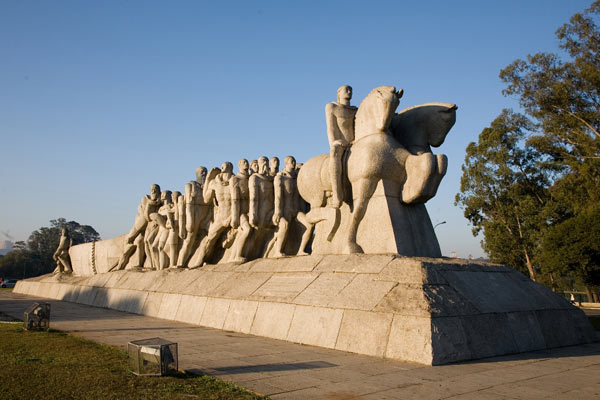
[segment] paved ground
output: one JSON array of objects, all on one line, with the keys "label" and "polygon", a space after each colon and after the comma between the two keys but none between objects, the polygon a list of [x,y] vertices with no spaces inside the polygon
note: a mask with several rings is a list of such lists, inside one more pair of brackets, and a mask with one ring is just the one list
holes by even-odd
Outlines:
[{"label": "paved ground", "polygon": [[[215,376],[276,399],[454,399],[596,399],[600,398],[600,343],[506,356],[450,365],[430,367],[412,363],[398,362],[207,328],[77,304],[51,300],[51,327],[123,349],[128,341],[158,336],[179,342],[179,368],[195,372]],[[0,295],[0,312],[22,319],[24,309],[37,298],[2,291]]]}]

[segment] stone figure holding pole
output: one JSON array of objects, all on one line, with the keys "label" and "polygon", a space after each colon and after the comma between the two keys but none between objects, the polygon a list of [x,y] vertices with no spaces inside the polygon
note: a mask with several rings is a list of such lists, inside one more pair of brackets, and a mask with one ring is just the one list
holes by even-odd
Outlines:
[{"label": "stone figure holding pole", "polygon": [[160,206],[160,186],[154,183],[150,189],[150,195],[146,195],[141,199],[135,219],[134,225],[126,237],[125,248],[123,253],[117,264],[110,269],[116,268],[122,270],[127,266],[131,257],[137,251],[137,257],[132,268],[143,268],[145,257],[147,253],[144,239],[147,231],[150,220],[150,215],[156,212]]},{"label": "stone figure holding pole", "polygon": [[57,249],[53,255],[53,258],[56,263],[56,268],[53,273],[72,273],[72,268],[69,253],[69,249],[72,244],[72,240],[66,228],[61,229],[61,235],[59,241],[59,245]]}]

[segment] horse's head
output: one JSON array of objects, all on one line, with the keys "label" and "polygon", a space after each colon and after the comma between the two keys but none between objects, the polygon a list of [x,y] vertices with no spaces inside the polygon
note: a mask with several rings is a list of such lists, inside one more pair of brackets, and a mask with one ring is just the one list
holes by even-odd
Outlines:
[{"label": "horse's head", "polygon": [[403,145],[409,148],[414,146],[421,147],[439,147],[444,141],[448,133],[456,121],[456,111],[458,107],[454,104],[436,102],[410,107],[394,115],[391,125],[391,131],[395,138]]},{"label": "horse's head", "polygon": [[403,90],[396,91],[395,86],[381,86],[372,90],[366,98],[361,103],[357,112],[355,120],[355,141],[367,135],[377,132],[382,132],[387,133],[390,123],[395,111],[399,104],[399,100],[402,96]]}]

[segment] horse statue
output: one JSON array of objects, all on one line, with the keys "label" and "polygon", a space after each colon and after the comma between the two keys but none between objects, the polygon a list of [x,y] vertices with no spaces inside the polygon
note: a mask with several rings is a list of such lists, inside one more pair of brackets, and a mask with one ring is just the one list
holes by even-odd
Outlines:
[{"label": "horse statue", "polygon": [[[357,242],[357,233],[377,188],[377,197],[384,208],[391,205],[390,214],[383,223],[391,225],[391,229],[396,235],[408,222],[416,226],[416,235],[426,241],[435,241],[426,252],[407,251],[405,255],[442,256],[431,223],[423,204],[434,196],[447,168],[447,159],[445,155],[434,155],[431,151],[431,146],[437,147],[442,144],[447,134],[455,122],[456,105],[445,103],[430,103],[410,108],[394,114],[403,92],[390,85],[374,88],[360,105],[355,118],[354,139],[345,153],[343,166],[344,202],[339,210],[328,204],[332,188],[328,165],[330,158],[327,153],[309,159],[300,170],[297,181],[300,195],[310,204],[311,210],[305,217],[310,230],[323,221],[329,221],[326,238],[330,243],[336,237],[339,244],[338,249],[331,251],[347,254],[365,252]],[[317,229],[314,241],[322,240]],[[376,226],[371,236],[381,234]],[[392,247],[392,251],[383,248],[382,252],[399,252]],[[378,240],[375,236],[364,241]],[[373,215],[382,213],[374,210]]]}]

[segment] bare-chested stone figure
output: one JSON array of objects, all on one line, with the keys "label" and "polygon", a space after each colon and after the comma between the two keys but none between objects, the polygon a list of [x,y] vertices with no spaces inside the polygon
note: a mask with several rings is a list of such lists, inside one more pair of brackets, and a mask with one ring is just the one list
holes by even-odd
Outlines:
[{"label": "bare-chested stone figure", "polygon": [[183,201],[182,194],[178,191],[174,191],[171,196],[171,206],[167,215],[166,227],[168,230],[168,235],[165,247],[161,251],[166,254],[168,258],[168,268],[175,268],[177,265],[177,260],[180,241],[180,230],[179,230],[181,210],[183,209]]},{"label": "bare-chested stone figure", "polygon": [[357,111],[357,107],[351,106],[350,101],[352,97],[352,87],[345,85],[339,88],[337,92],[337,102],[328,103],[325,108],[328,138],[330,146],[330,157],[329,168],[332,187],[332,205],[337,208],[340,207],[344,197],[344,193],[342,179],[342,158],[345,151],[354,140],[354,122]]},{"label": "bare-chested stone figure", "polygon": [[154,221],[158,226],[158,230],[151,245],[153,268],[160,270],[168,268],[168,257],[165,249],[169,235],[169,231],[170,219],[172,215],[172,210],[174,206],[172,202],[172,192],[167,190],[161,193],[161,200],[164,202],[157,212],[150,215],[151,221]]},{"label": "bare-chested stone figure", "polygon": [[203,195],[203,187],[205,183],[207,172],[205,167],[201,166],[196,169],[196,180],[186,184],[183,198],[184,208],[180,218],[180,236],[184,238],[182,246],[178,256],[177,265],[181,267],[187,266],[188,262],[200,240],[206,233],[210,222],[212,206],[204,202]]},{"label": "bare-chested stone figure", "polygon": [[150,191],[150,195],[145,195],[142,199],[138,207],[138,211],[134,221],[134,225],[126,237],[125,248],[123,254],[118,262],[111,270],[116,267],[120,270],[124,269],[127,265],[132,255],[137,251],[137,258],[135,263],[131,268],[143,268],[145,257],[148,249],[145,243],[146,232],[148,229],[151,214],[156,212],[161,205],[160,194],[160,186],[156,184],[152,184]]},{"label": "bare-chested stone figure", "polygon": [[269,176],[273,177],[273,178],[278,174],[280,165],[280,161],[278,157],[271,157],[270,161],[269,162]]},{"label": "bare-chested stone figure", "polygon": [[[295,158],[291,156],[286,156],[285,161],[284,170],[278,173],[274,179],[274,207],[273,222],[277,227],[277,231],[274,238],[274,245],[272,257],[281,257],[285,255],[283,250],[288,234],[289,226],[293,219],[304,214],[300,213],[301,209],[301,200],[298,192],[296,180],[296,162]],[[304,248],[300,248],[300,254],[304,254]],[[298,219],[302,224],[302,217]]]},{"label": "bare-chested stone figure", "polygon": [[207,257],[212,251],[214,246],[222,233],[231,227],[232,223],[232,213],[233,207],[232,202],[234,197],[232,180],[233,176],[233,166],[229,161],[222,164],[221,170],[214,168],[209,172],[203,189],[203,199],[206,204],[214,203],[214,221],[210,224],[207,236],[200,245],[198,257],[194,256],[192,260],[194,265],[190,261],[190,268],[194,268],[201,267]]},{"label": "bare-chested stone figure", "polygon": [[251,231],[251,229],[248,218],[249,208],[249,189],[248,184],[250,175],[248,159],[241,159],[238,164],[239,172],[231,180],[233,188],[232,211],[232,228],[237,229],[237,234],[233,246],[230,261],[237,262],[244,262],[243,252],[246,241]]},{"label": "bare-chested stone figure", "polygon": [[61,229],[61,237],[60,235],[59,245],[57,249],[53,255],[53,258],[56,263],[56,268],[53,273],[72,273],[72,270],[69,253],[69,249],[72,245],[72,241],[66,228]]},{"label": "bare-chested stone figure", "polygon": [[268,171],[268,158],[263,156],[258,159],[258,171],[250,176],[249,181],[249,222],[252,227],[256,229],[265,228],[271,228],[273,224],[272,220],[274,207],[274,199],[273,180]]}]

